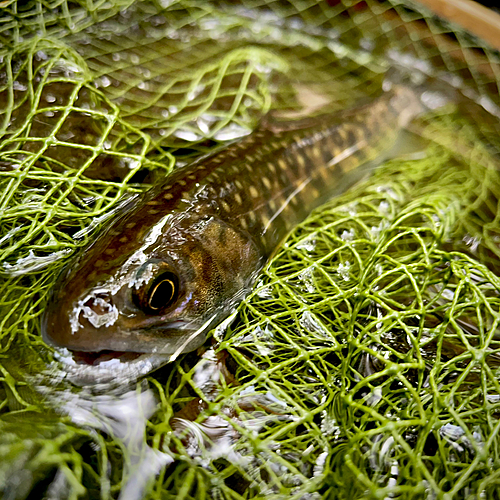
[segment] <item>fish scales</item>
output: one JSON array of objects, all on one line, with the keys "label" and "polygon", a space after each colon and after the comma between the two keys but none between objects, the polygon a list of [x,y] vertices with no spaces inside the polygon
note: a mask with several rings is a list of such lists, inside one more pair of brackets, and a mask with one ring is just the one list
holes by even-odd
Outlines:
[{"label": "fish scales", "polygon": [[178,170],[126,208],[66,270],[56,286],[44,316],[42,328],[45,340],[79,351],[120,351],[177,353],[191,350],[203,343],[207,331],[231,312],[248,291],[265,262],[290,230],[327,198],[344,190],[356,180],[357,167],[379,160],[394,144],[401,128],[422,110],[418,96],[409,88],[396,86],[370,103],[342,113],[286,122],[268,120],[253,133],[224,149]]}]

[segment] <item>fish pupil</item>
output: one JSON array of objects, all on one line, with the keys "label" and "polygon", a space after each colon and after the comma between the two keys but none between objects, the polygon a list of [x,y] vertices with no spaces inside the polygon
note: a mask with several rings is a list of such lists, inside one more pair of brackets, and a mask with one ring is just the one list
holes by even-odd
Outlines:
[{"label": "fish pupil", "polygon": [[150,312],[158,312],[170,306],[176,299],[178,291],[178,281],[176,276],[170,272],[166,272],[159,276],[153,283],[150,289],[147,303],[150,310]]}]

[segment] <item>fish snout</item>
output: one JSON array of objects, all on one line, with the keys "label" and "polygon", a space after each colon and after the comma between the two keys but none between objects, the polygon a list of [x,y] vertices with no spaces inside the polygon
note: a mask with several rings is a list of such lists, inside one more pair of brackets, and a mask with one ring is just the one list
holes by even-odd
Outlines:
[{"label": "fish snout", "polygon": [[91,291],[81,298],[71,297],[71,294],[53,296],[45,312],[42,324],[42,335],[45,341],[56,346],[64,346],[71,350],[80,350],[84,351],[95,350],[95,341],[96,335],[108,335],[115,327],[120,314],[110,291],[100,289]]}]

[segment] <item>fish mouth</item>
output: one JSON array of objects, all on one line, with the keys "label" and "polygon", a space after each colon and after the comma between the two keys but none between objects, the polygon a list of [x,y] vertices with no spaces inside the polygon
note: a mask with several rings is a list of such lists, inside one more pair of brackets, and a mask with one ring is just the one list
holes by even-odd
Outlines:
[{"label": "fish mouth", "polygon": [[131,362],[142,356],[144,356],[146,353],[124,351],[119,351],[105,350],[96,352],[90,351],[84,351],[70,350],[72,357],[76,364],[83,365],[96,366],[113,360],[117,360],[121,363],[126,363]]},{"label": "fish mouth", "polygon": [[80,387],[87,387],[91,390],[120,392],[126,390],[141,378],[146,376],[170,362],[171,355],[165,354],[141,353],[110,351],[93,352],[77,351],[71,351],[65,348],[55,348],[54,355],[57,365],[48,370],[46,374],[52,377],[56,376],[64,379],[74,385]]},{"label": "fish mouth", "polygon": [[[143,352],[106,349],[98,351],[74,349],[67,347],[56,346],[55,357],[60,363],[59,369],[66,379],[77,386],[91,386],[108,389],[118,387],[122,388],[131,383],[135,382],[140,378],[146,376],[165,365],[174,361],[182,354],[195,350],[205,342],[208,330],[203,324],[201,327],[192,331],[181,330],[179,335],[169,339],[168,347],[165,351],[159,350]],[[137,335],[140,332],[133,332]]]},{"label": "fish mouth", "polygon": [[[45,330],[44,339],[57,348],[65,348],[75,364],[89,366],[109,365],[112,363],[122,365],[136,362],[140,358],[144,359],[150,356],[156,356],[166,359],[168,363],[173,361],[183,353],[190,352],[198,348],[205,342],[207,334],[215,319],[215,315],[202,324],[191,321],[184,321],[180,320],[164,324],[130,330],[113,330],[115,340],[102,349],[94,349],[92,345],[87,346],[60,344],[52,340]],[[127,338],[127,343],[130,347],[130,341],[134,340],[131,349],[123,350],[123,338]]]}]

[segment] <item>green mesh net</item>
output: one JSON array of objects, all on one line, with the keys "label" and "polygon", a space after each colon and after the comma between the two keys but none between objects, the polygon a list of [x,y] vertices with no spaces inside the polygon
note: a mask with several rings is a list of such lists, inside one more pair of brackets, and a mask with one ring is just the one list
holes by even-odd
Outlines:
[{"label": "green mesh net", "polygon": [[[0,490],[5,498],[136,498],[280,498],[413,498],[499,498],[500,320],[498,136],[500,64],[498,54],[475,37],[439,19],[412,1],[297,0],[285,1],[246,0],[228,4],[179,0],[153,2],[47,0],[42,2],[0,1]],[[246,135],[270,110],[300,111],[311,92],[323,96],[334,111],[376,94],[394,61],[431,79],[446,81],[467,99],[424,116],[411,126],[421,138],[420,151],[396,158],[379,167],[370,178],[313,213],[284,242],[228,328],[215,331],[213,341],[138,382],[130,397],[141,418],[136,430],[98,419],[104,404],[120,409],[124,398],[115,394],[85,394],[86,388],[70,389],[63,377],[46,380],[47,369],[59,366],[57,354],[40,339],[40,314],[59,271],[124,200],[144,190],[171,170],[228,141]],[[75,412],[73,397],[78,394],[86,403]],[[145,463],[155,464],[147,475],[141,467]]]}]

